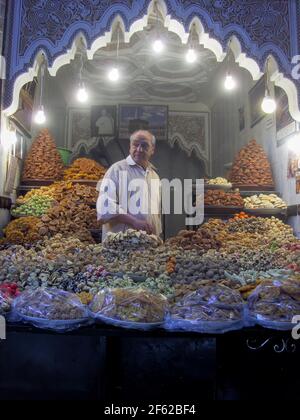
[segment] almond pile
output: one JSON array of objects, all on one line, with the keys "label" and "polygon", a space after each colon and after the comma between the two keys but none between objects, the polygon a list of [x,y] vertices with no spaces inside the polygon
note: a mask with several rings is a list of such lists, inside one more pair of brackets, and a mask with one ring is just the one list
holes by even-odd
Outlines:
[{"label": "almond pile", "polygon": [[273,186],[274,184],[271,167],[267,156],[262,147],[253,139],[247,146],[240,151],[235,159],[229,178],[234,185],[241,186]]},{"label": "almond pile", "polygon": [[43,129],[33,142],[31,149],[25,161],[22,178],[24,181],[33,180],[60,180],[63,176],[64,165],[60,155],[56,147],[55,142],[48,129]]}]

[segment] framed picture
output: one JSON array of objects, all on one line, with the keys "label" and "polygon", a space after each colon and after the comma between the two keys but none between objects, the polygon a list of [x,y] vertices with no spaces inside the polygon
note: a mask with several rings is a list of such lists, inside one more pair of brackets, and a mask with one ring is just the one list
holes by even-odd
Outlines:
[{"label": "framed picture", "polygon": [[295,178],[297,173],[300,171],[300,154],[297,153],[291,150],[289,150],[288,153],[288,171],[287,175],[288,179],[293,178]]},{"label": "framed picture", "polygon": [[261,104],[265,94],[265,80],[264,75],[249,92],[248,96],[249,96],[250,109],[251,121],[251,128],[254,126],[263,119],[266,115],[261,108]]},{"label": "framed picture", "polygon": [[140,129],[148,130],[155,136],[157,140],[168,140],[168,107],[160,105],[119,105],[119,139],[128,139],[132,133]]},{"label": "framed picture", "polygon": [[[289,113],[288,98],[284,90],[278,87],[275,87],[275,94],[277,107],[276,112],[276,121],[277,141],[282,140],[292,134],[296,131],[296,123]],[[281,143],[277,144],[280,145]]]},{"label": "framed picture", "polygon": [[70,108],[68,114],[68,122],[67,145],[68,149],[73,150],[78,143],[83,142],[88,142],[91,137],[91,123],[90,125],[91,117],[91,113],[90,109],[74,108]]},{"label": "framed picture", "polygon": [[245,129],[245,110],[244,106],[243,106],[238,109],[239,121],[239,130],[242,131]]},{"label": "framed picture", "polygon": [[37,81],[35,78],[33,81],[26,84],[20,91],[19,104],[18,111],[10,117],[14,122],[19,129],[25,134],[30,137],[32,122],[32,118],[34,98],[36,90],[37,85]]},{"label": "framed picture", "polygon": [[177,142],[182,150],[183,150],[190,156],[193,151],[196,152],[199,158],[209,159],[210,143],[209,139],[210,135],[209,122],[209,114],[205,112],[199,112],[171,111],[169,114],[169,142],[172,146]]},{"label": "framed picture", "polygon": [[116,132],[116,106],[91,106],[91,137],[103,137],[107,136],[108,137],[115,136]]}]

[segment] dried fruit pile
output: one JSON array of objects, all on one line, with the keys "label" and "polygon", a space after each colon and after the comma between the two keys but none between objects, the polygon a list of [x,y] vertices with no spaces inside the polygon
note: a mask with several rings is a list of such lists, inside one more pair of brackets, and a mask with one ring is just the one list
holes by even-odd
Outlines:
[{"label": "dried fruit pile", "polygon": [[29,217],[24,217],[13,221],[3,230],[4,232],[6,241],[13,244],[22,244],[31,243],[39,239],[39,227],[40,219],[32,216],[27,216]]},{"label": "dried fruit pile", "polygon": [[60,180],[63,176],[64,165],[60,155],[56,147],[55,142],[48,129],[43,129],[33,142],[29,153],[25,160],[24,168],[22,178],[24,181],[33,180]]},{"label": "dried fruit pile", "polygon": [[68,199],[62,201],[56,206],[50,209],[47,214],[42,217],[38,226],[39,236],[53,236],[58,233],[61,233],[65,235],[75,235],[79,232],[83,232],[89,229],[95,229],[99,228],[99,224],[98,224],[95,210],[84,204],[78,204]]},{"label": "dried fruit pile", "polygon": [[66,199],[69,199],[73,201],[81,202],[87,204],[95,204],[97,200],[98,194],[96,188],[92,186],[79,184],[68,181],[61,181],[63,182],[58,182],[46,187],[42,187],[38,189],[30,190],[23,198],[22,196],[18,197],[17,203],[22,204],[26,202],[32,198],[38,196],[45,196],[50,197],[59,202]]},{"label": "dried fruit pile", "polygon": [[271,168],[268,158],[262,147],[253,139],[248,145],[239,152],[235,159],[229,178],[232,183],[237,186],[273,186],[274,184]]},{"label": "dried fruit pile", "polygon": [[208,229],[202,227],[195,231],[182,230],[174,237],[170,239],[166,242],[166,245],[172,247],[174,246],[186,249],[198,249],[206,251],[210,249],[219,249],[221,245],[221,242],[217,240],[216,236]]},{"label": "dried fruit pile", "polygon": [[231,207],[239,207],[243,208],[244,206],[244,202],[239,192],[227,192],[220,190],[209,190],[205,192],[205,206]]},{"label": "dried fruit pile", "polygon": [[35,196],[31,198],[25,203],[15,208],[11,211],[12,216],[16,217],[21,216],[32,216],[39,217],[45,214],[51,208],[53,204],[53,199],[49,196],[46,195],[42,196]]},{"label": "dried fruit pile", "polygon": [[64,173],[64,180],[93,180],[97,181],[102,179],[104,177],[106,170],[105,168],[95,161],[90,159],[84,158],[79,158],[73,162],[70,168],[66,169]]}]

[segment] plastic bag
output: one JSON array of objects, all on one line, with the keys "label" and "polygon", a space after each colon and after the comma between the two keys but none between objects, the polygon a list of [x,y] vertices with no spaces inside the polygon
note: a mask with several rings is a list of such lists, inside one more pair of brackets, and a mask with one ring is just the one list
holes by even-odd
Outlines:
[{"label": "plastic bag", "polygon": [[292,318],[297,315],[300,315],[300,281],[292,278],[287,280],[273,280],[266,281],[256,288],[254,292],[248,297],[248,312],[247,316],[248,324],[257,324],[267,328],[278,330],[291,330],[295,326],[292,322]]},{"label": "plastic bag", "polygon": [[0,291],[0,316],[8,316],[11,310],[11,305],[12,301],[10,297],[6,294]]},{"label": "plastic bag", "polygon": [[172,307],[164,325],[167,330],[178,331],[190,331],[204,333],[220,334],[226,332],[243,328],[244,324],[244,304],[241,295],[236,291],[221,285],[208,285],[200,288],[196,291],[188,294],[175,304]]},{"label": "plastic bag", "polygon": [[70,331],[90,323],[89,315],[87,307],[81,303],[80,299],[75,295],[55,288],[47,289],[37,288],[39,289],[24,291],[13,303],[12,320],[29,323],[38,328],[48,329],[60,332]]},{"label": "plastic bag", "polygon": [[116,326],[125,328],[147,330],[161,326],[164,321],[167,309],[167,300],[162,294],[155,294],[147,290],[140,288],[116,288],[114,289],[104,289],[95,296],[89,307],[91,316],[100,321]]}]

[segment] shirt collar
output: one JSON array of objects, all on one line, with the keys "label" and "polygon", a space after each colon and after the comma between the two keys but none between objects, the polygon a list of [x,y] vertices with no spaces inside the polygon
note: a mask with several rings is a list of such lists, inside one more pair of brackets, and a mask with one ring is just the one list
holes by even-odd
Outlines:
[{"label": "shirt collar", "polygon": [[[135,162],[131,155],[129,155],[126,159],[127,164],[130,166],[137,166],[143,169],[144,171],[144,168],[143,168]],[[155,170],[156,169],[152,163],[150,161],[148,167],[146,170],[149,169]]]}]

